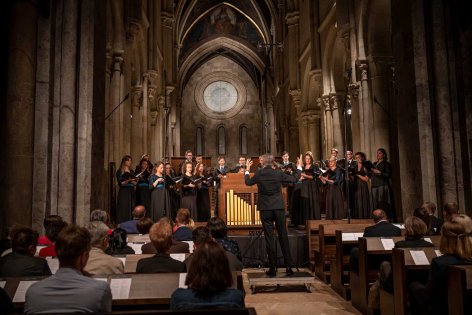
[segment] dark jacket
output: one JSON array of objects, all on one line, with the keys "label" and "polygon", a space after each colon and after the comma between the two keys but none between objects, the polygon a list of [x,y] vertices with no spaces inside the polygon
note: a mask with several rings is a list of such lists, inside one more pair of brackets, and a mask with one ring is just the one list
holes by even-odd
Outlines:
[{"label": "dark jacket", "polygon": [[[189,244],[184,242],[173,240],[172,245],[170,251],[170,253],[189,253]],[[141,247],[142,253],[143,254],[156,254],[157,252],[155,248],[152,243],[146,243]]]},{"label": "dark jacket", "polygon": [[430,247],[434,247],[434,244],[431,243],[427,241],[422,238],[417,238],[408,236],[404,238],[406,239],[395,243],[395,248],[415,248]]},{"label": "dark jacket", "polygon": [[394,225],[388,222],[384,221],[381,221],[376,224],[372,226],[366,227],[364,231],[364,237],[386,237],[401,236],[401,229]]},{"label": "dark jacket", "polygon": [[223,291],[217,292],[214,294],[201,296],[191,289],[185,289],[179,288],[171,295],[170,308],[172,310],[188,310],[206,308],[204,309],[213,308],[227,308],[225,309],[241,308],[245,307],[243,291],[229,288]]},{"label": "dark jacket", "polygon": [[377,169],[381,171],[381,174],[377,174],[373,173],[370,174],[371,180],[371,186],[374,187],[378,187],[386,185],[390,185],[390,181],[389,181],[392,175],[392,168],[391,164],[387,161],[382,161],[379,163],[375,162],[373,163],[376,167]]},{"label": "dark jacket", "polygon": [[136,272],[139,273],[181,273],[185,272],[186,268],[185,264],[183,262],[176,260],[172,258],[166,254],[158,253],[152,257],[140,259],[137,264]]},{"label": "dark jacket", "polygon": [[139,220],[140,219],[135,219],[131,220],[120,223],[118,227],[123,229],[124,230],[129,234],[139,234],[139,232],[136,225]]},{"label": "dark jacket", "polygon": [[284,209],[284,205],[282,191],[281,189],[283,184],[294,183],[298,181],[297,174],[299,177],[300,171],[298,171],[292,175],[286,174],[279,169],[274,170],[271,166],[267,166],[256,171],[253,177],[248,174],[245,175],[245,185],[251,186],[257,183],[258,189],[258,197],[257,206],[258,210],[279,210]]},{"label": "dark jacket", "polygon": [[51,275],[51,271],[45,259],[28,255],[22,254],[15,252],[13,252],[0,258],[0,277],[15,277],[34,276]]},{"label": "dark jacket", "polygon": [[189,227],[185,226],[182,226],[178,228],[177,229],[173,234],[173,239],[177,241],[192,241],[192,231]]}]

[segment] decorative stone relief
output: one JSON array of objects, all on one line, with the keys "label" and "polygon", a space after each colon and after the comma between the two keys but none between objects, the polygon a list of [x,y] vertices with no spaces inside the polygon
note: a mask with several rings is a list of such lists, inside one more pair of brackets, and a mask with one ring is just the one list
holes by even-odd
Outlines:
[{"label": "decorative stone relief", "polygon": [[138,34],[139,34],[141,30],[141,26],[140,21],[135,19],[131,19],[129,23],[128,30],[127,28],[126,35],[126,40],[129,42],[133,42]]},{"label": "decorative stone relief", "polygon": [[341,107],[342,109],[344,100],[344,94],[338,93],[334,93],[336,94],[330,94],[330,98],[331,108],[333,111],[336,110]]},{"label": "decorative stone relief", "polygon": [[150,84],[148,87],[148,102],[150,106],[151,109],[156,107],[156,104],[153,102],[155,102],[157,90],[157,86],[155,85]]},{"label": "decorative stone relief", "polygon": [[331,111],[330,96],[328,95],[323,95],[321,98],[322,101],[324,106],[325,111]]},{"label": "decorative stone relief", "polygon": [[141,85],[131,86],[131,103],[133,107],[138,107],[138,109],[142,106],[143,94],[142,86]]},{"label": "decorative stone relief", "polygon": [[299,11],[294,11],[286,14],[286,19],[285,17],[286,23],[289,27],[296,26],[299,24]]},{"label": "decorative stone relief", "polygon": [[163,27],[170,28],[170,30],[173,26],[174,22],[174,18],[172,13],[165,11],[163,11],[162,14],[162,21]]},{"label": "decorative stone relief", "polygon": [[290,94],[292,98],[292,102],[295,108],[299,108],[301,104],[301,89],[296,89],[294,90],[290,90],[289,93]]},{"label": "decorative stone relief", "polygon": [[348,85],[349,95],[351,97],[355,99],[357,99],[359,95],[360,82],[355,82],[355,83],[351,83]]},{"label": "decorative stone relief", "polygon": [[360,73],[360,80],[363,81],[367,81],[368,79],[368,67],[367,63],[363,62],[358,64],[358,68]]},{"label": "decorative stone relief", "polygon": [[320,116],[316,110],[310,109],[302,112],[301,117],[302,124],[305,126],[307,126],[316,122],[316,120],[320,118]]}]

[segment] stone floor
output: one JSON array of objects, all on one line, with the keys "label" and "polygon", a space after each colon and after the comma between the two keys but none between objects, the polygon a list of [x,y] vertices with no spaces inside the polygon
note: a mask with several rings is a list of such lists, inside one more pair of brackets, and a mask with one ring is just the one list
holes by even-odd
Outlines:
[{"label": "stone floor", "polygon": [[312,292],[308,293],[303,286],[280,286],[277,290],[277,286],[261,286],[257,288],[257,293],[252,295],[247,276],[247,272],[262,272],[262,269],[244,269],[243,274],[244,287],[246,292],[245,302],[247,307],[254,307],[259,315],[284,315],[288,314],[297,315],[311,314],[309,315],[322,314],[361,314],[351,305],[350,301],[346,301],[334,292],[329,286],[318,280],[317,280],[312,288]]}]

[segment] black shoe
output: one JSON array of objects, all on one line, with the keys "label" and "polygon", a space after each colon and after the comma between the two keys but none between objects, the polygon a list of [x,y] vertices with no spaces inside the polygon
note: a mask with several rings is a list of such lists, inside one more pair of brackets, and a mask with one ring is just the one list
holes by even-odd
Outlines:
[{"label": "black shoe", "polygon": [[291,267],[287,267],[286,270],[286,276],[290,276],[294,274],[294,272]]},{"label": "black shoe", "polygon": [[276,269],[272,267],[268,269],[265,273],[267,276],[274,277],[276,276]]}]

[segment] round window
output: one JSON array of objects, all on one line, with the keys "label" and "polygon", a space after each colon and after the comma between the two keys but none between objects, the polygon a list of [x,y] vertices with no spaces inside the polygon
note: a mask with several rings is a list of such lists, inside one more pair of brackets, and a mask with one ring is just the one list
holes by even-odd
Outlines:
[{"label": "round window", "polygon": [[227,111],[233,108],[236,104],[238,100],[238,93],[235,87],[229,82],[219,80],[221,81],[215,81],[209,84],[205,89],[203,94],[203,98],[206,106],[212,110],[219,113]]}]

